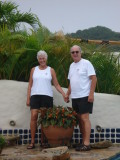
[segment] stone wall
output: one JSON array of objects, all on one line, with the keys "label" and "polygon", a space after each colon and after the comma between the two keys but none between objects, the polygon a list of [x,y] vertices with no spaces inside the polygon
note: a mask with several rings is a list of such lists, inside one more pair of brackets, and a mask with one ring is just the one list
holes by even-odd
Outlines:
[{"label": "stone wall", "polygon": [[[20,128],[25,129],[29,129],[30,117],[30,108],[26,106],[26,100],[28,83],[26,82],[22,82],[7,80],[0,80],[0,128],[3,129],[18,129]],[[118,95],[95,93],[95,99],[94,104],[93,113],[90,117],[92,125],[92,128],[95,129],[97,125],[101,126],[103,128],[119,128],[120,126],[120,121],[119,117],[120,111],[120,96]],[[53,86],[54,96],[54,104],[57,105],[72,106],[70,101],[69,103],[65,103],[60,93],[59,94]],[[15,126],[11,126],[10,121],[15,122]],[[66,93],[67,89],[63,88]]]}]

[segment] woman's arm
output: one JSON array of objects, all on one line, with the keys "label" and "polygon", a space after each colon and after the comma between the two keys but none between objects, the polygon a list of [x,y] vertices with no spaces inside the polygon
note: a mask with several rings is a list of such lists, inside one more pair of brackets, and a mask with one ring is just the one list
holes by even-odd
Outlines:
[{"label": "woman's arm", "polygon": [[66,94],[66,101],[69,102],[69,97],[71,93],[71,88],[70,83]]},{"label": "woman's arm", "polygon": [[67,95],[69,96],[71,93],[71,88],[70,83],[66,94]]},{"label": "woman's arm", "polygon": [[33,82],[33,78],[32,80],[33,73],[35,68],[32,68],[30,74],[29,82],[28,87],[27,94],[27,98],[26,105],[29,106],[30,106],[30,101],[31,89]]},{"label": "woman's arm", "polygon": [[51,69],[51,72],[53,85],[54,85],[57,91],[61,93],[65,101],[65,94],[58,82],[55,71],[52,67]]}]

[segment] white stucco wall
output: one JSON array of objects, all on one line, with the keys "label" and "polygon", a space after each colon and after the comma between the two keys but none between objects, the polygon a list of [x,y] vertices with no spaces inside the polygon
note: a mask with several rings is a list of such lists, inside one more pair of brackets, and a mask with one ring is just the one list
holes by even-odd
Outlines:
[{"label": "white stucco wall", "polygon": [[[30,118],[30,111],[29,107],[26,106],[26,100],[28,83],[26,82],[22,82],[7,80],[0,80],[0,128],[3,129],[7,129],[22,128],[27,129],[29,128]],[[95,128],[97,124],[104,128],[120,128],[120,120],[119,116],[120,112],[120,96],[116,95],[106,94],[95,93],[95,99],[94,103],[93,114],[90,115],[91,125],[92,123],[92,128]],[[59,94],[53,86],[54,96],[54,104],[57,105],[72,106],[70,101],[69,103],[65,103],[60,93]],[[17,123],[14,127],[9,125],[9,123],[12,119],[13,120]],[[68,89],[64,88],[65,92]]]}]

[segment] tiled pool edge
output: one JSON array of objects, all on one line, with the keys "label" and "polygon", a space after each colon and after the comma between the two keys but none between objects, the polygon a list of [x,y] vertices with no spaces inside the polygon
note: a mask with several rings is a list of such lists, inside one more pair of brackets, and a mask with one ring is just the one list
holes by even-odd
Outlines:
[{"label": "tiled pool edge", "polygon": [[[94,129],[91,129],[90,142],[91,144],[97,142],[105,140],[109,140],[114,144],[120,144],[120,128],[104,128],[100,131],[102,132],[98,132]],[[10,129],[2,130],[1,128],[0,133],[0,134],[5,135],[18,135],[16,134],[20,135],[20,141],[19,139],[18,144],[26,144],[31,142],[31,134],[30,129]],[[78,128],[74,128],[74,130],[71,142],[74,143],[78,143],[82,141],[82,135],[80,133]],[[35,135],[35,143],[38,144],[41,142],[41,129],[38,129]]]}]

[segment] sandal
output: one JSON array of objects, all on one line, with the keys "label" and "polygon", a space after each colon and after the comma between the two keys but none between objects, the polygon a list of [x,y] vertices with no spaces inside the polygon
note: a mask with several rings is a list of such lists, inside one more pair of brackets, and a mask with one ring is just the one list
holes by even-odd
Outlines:
[{"label": "sandal", "polygon": [[90,145],[82,145],[77,147],[76,146],[76,151],[87,151],[91,150],[91,149]]},{"label": "sandal", "polygon": [[35,147],[34,143],[32,143],[26,148],[29,149],[34,149]]},{"label": "sandal", "polygon": [[78,143],[80,144],[76,144],[72,147],[75,148],[76,152],[78,150],[79,151],[81,149],[78,149],[84,145],[82,144]]},{"label": "sandal", "polygon": [[50,145],[47,143],[42,143],[40,146],[43,148],[50,148]]}]

